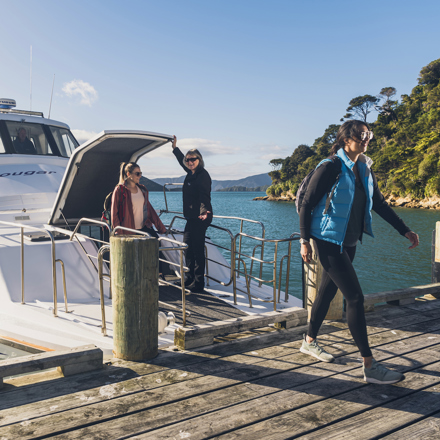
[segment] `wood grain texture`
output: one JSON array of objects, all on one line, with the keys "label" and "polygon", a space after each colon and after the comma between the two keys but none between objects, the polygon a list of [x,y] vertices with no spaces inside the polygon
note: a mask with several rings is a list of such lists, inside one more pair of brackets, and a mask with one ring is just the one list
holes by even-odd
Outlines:
[{"label": "wood grain texture", "polygon": [[158,277],[158,240],[154,238],[135,236],[114,236],[110,238],[112,268],[111,287],[113,295],[113,319],[114,327],[113,338],[114,356],[121,359],[132,360],[141,360],[150,359],[156,356],[158,352],[158,300],[159,296]]}]

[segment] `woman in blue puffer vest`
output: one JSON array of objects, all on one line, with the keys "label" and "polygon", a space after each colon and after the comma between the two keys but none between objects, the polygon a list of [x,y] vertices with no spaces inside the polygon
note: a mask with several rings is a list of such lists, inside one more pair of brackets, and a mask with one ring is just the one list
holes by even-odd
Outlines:
[{"label": "woman in blue puffer vest", "polygon": [[[387,384],[397,382],[403,378],[402,374],[388,369],[374,360],[369,345],[363,303],[365,299],[352,263],[355,255],[357,242],[362,239],[363,231],[372,237],[372,209],[411,242],[410,250],[419,244],[418,235],[410,230],[386,202],[378,187],[375,176],[371,168],[372,160],[364,155],[373,133],[364,121],[351,120],[344,123],[338,131],[335,144],[332,149],[333,158],[322,162],[317,168],[310,181],[300,209],[301,255],[305,263],[311,263],[312,250],[309,240],[313,237],[316,251],[323,268],[322,280],[312,308],[309,326],[300,350],[325,362],[332,362],[335,358],[319,346],[316,340],[318,332],[327,313],[331,302],[339,287],[346,301],[347,322],[351,333],[363,359],[363,370],[365,382]],[[335,189],[330,201],[329,210],[325,210],[327,196],[334,185]]]}]

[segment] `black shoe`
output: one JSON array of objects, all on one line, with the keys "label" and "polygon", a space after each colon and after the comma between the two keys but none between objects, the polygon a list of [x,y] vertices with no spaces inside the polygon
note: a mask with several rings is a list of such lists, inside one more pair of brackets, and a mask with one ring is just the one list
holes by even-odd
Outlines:
[{"label": "black shoe", "polygon": [[204,291],[204,286],[195,286],[194,284],[194,286],[190,288],[191,293],[203,293]]},{"label": "black shoe", "polygon": [[195,280],[193,279],[188,279],[186,280],[185,280],[184,284],[186,288],[190,288],[194,286],[195,282]]}]

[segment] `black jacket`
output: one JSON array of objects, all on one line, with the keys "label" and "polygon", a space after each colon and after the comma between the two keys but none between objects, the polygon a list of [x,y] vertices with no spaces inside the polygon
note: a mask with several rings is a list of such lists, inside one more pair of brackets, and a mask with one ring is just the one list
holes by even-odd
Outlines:
[{"label": "black jacket", "polygon": [[194,174],[184,165],[184,156],[180,149],[176,147],[173,152],[180,164],[187,174],[183,187],[183,213],[185,218],[190,219],[196,218],[207,211],[213,213],[211,202],[211,179],[209,173],[203,168],[197,168]]}]

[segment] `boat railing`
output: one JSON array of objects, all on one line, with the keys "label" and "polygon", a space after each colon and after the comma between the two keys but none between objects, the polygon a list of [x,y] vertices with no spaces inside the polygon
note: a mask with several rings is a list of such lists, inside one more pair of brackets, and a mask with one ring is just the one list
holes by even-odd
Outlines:
[{"label": "boat railing", "polygon": [[[182,295],[182,307],[181,309],[175,306],[159,301],[159,304],[169,308],[173,308],[181,311],[182,313],[183,326],[186,326],[186,317],[190,315],[190,313],[186,311],[186,295],[190,293],[185,288],[185,274],[189,269],[184,264],[184,252],[187,248],[186,244],[167,237],[159,236],[158,241],[159,241],[159,250],[164,256],[168,252],[172,252],[179,251],[179,263],[176,263],[168,259],[160,258],[159,256],[159,261],[179,269],[180,282],[180,286],[177,285],[164,279],[159,279],[159,284],[181,289]],[[117,231],[124,231],[139,235],[151,237],[151,235],[146,232],[132,229],[120,226],[116,226],[111,232],[111,236],[116,235]],[[160,246],[164,242],[170,244],[170,246]]]},{"label": "boat railing", "polygon": [[56,263],[59,262],[62,268],[64,291],[64,299],[66,308],[66,312],[68,312],[67,305],[67,296],[65,276],[64,265],[63,261],[60,259],[56,259],[55,241],[54,236],[50,231],[46,229],[14,222],[0,221],[0,224],[20,229],[20,238],[21,242],[20,246],[21,276],[21,304],[25,304],[25,263],[24,256],[25,258],[24,233],[24,229],[41,232],[48,236],[51,242],[51,265],[53,289],[53,313],[54,317],[58,317],[57,292]]},{"label": "boat railing", "polygon": [[[253,249],[252,255],[248,255],[237,250],[235,260],[243,265],[243,272],[239,265],[234,271],[234,284],[233,288],[234,294],[234,304],[237,300],[236,292],[239,291],[248,295],[249,302],[249,306],[252,307],[252,298],[257,298],[251,294],[250,284],[252,279],[257,281],[260,286],[264,283],[271,283],[273,288],[273,299],[269,300],[258,298],[262,302],[273,302],[274,306],[274,311],[276,311],[276,304],[280,302],[282,278],[283,264],[286,260],[285,293],[284,301],[288,302],[288,293],[290,273],[291,253],[292,242],[300,240],[300,233],[293,233],[289,238],[281,239],[269,239],[252,236],[241,232],[235,235],[234,240],[236,243],[237,238],[244,238],[257,241],[259,243]],[[274,250],[273,259],[268,260],[264,260],[264,253],[260,259],[255,257],[256,250],[261,247],[264,248],[264,244],[274,244]],[[265,264],[272,266],[272,279],[268,280],[264,280],[261,274],[262,272],[261,267]],[[280,243],[288,243],[288,248],[287,253],[280,258],[279,263],[279,269],[277,272],[277,266],[279,257],[278,252]],[[236,279],[240,274],[245,277],[246,285],[246,291],[241,290],[237,285]],[[252,271],[254,262],[260,263],[260,271],[259,276],[254,276]],[[251,260],[250,270],[248,271],[245,259]]]},{"label": "boat railing", "polygon": [[[209,244],[225,251],[230,254],[230,258],[231,264],[229,265],[225,264],[220,261],[214,260],[210,258],[207,245],[206,244],[206,238],[205,241],[205,257],[206,261],[205,270],[206,270],[205,277],[207,280],[207,284],[209,287],[209,279],[224,286],[228,286],[232,283],[233,279],[233,272],[235,265],[234,259],[235,255],[234,248],[235,243],[234,240],[234,236],[231,231],[226,228],[211,224],[209,227],[225,232],[228,236],[231,244],[229,248],[220,245],[210,240]],[[209,262],[214,263],[227,269],[230,273],[229,280],[225,281],[218,280],[209,273]],[[173,217],[170,223],[167,231],[167,235],[171,234],[175,240],[174,234],[177,232],[182,233],[184,232],[172,229],[174,224],[175,220],[186,220],[183,216],[177,215]]]}]

